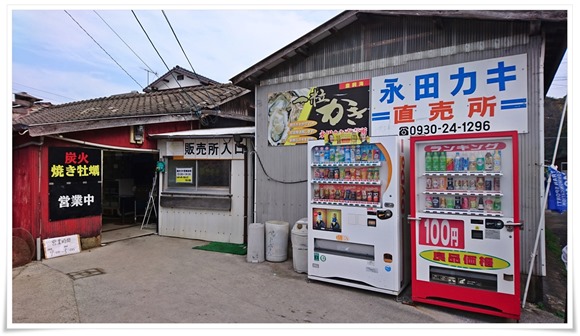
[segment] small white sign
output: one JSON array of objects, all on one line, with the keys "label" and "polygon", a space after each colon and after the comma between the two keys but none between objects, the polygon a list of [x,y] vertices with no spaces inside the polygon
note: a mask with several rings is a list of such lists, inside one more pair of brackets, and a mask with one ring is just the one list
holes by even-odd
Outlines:
[{"label": "small white sign", "polygon": [[46,239],[43,240],[44,250],[45,257],[48,259],[81,252],[80,236],[77,234],[73,235]]}]

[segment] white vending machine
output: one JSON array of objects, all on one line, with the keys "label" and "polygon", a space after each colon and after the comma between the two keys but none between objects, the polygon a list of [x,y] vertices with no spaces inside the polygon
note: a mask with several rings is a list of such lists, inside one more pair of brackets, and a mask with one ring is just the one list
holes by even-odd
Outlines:
[{"label": "white vending machine", "polygon": [[408,139],[392,136],[368,138],[365,133],[330,133],[322,140],[308,142],[308,197],[309,201],[308,252],[308,279],[338,284],[395,295],[399,295],[410,281],[410,253],[409,226],[407,221],[409,200],[408,195]]}]

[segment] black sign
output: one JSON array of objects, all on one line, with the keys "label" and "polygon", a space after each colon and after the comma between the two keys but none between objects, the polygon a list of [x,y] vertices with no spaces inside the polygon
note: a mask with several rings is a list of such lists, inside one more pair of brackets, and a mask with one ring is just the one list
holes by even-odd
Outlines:
[{"label": "black sign", "polygon": [[93,216],[97,216],[102,213],[101,194],[101,183],[97,182],[77,183],[54,183],[49,184],[49,221],[52,221]]},{"label": "black sign", "polygon": [[102,213],[101,194],[101,150],[84,148],[68,147],[49,147],[49,220],[51,221],[100,215]]},{"label": "black sign", "polygon": [[101,181],[101,150],[97,149],[80,148],[72,147],[49,147],[49,182],[57,182],[61,183],[68,182],[97,181]]}]

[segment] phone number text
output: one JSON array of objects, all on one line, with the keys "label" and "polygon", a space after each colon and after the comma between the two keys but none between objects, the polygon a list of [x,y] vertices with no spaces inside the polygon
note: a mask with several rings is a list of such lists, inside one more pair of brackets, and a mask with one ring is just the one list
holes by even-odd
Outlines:
[{"label": "phone number text", "polygon": [[470,122],[456,123],[446,123],[439,125],[434,124],[428,125],[422,125],[404,126],[399,128],[399,136],[439,134],[458,133],[463,133],[487,131],[491,129],[490,121],[477,121],[473,122],[469,121]]}]

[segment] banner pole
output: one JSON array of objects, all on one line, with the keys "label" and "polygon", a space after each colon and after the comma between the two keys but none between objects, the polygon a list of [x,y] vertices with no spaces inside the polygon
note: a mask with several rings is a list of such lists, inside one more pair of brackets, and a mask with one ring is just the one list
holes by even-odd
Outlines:
[{"label": "banner pole", "polygon": [[[549,174],[543,201],[542,212],[537,231],[534,248],[531,257],[527,279],[523,298],[522,299],[522,308],[526,307],[525,306],[526,300],[532,273],[533,273],[533,268],[541,234],[544,230],[545,226],[545,214],[548,197],[549,190],[551,182],[551,174]],[[554,166],[557,154],[558,147],[564,120],[567,108],[567,96],[564,105],[557,138],[553,155],[551,166]],[[543,164],[540,168],[545,169]]]}]

